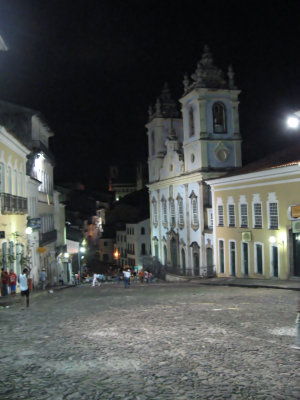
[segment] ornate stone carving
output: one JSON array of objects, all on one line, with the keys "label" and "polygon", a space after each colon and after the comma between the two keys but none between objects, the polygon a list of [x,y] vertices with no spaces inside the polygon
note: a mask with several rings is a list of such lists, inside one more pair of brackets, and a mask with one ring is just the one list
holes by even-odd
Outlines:
[{"label": "ornate stone carving", "polygon": [[231,66],[229,67],[228,76],[228,82],[224,79],[224,75],[221,69],[217,68],[214,64],[212,55],[207,44],[204,48],[201,60],[197,62],[197,67],[195,71],[191,76],[193,82],[190,84],[187,76],[185,75],[183,82],[184,88],[184,95],[195,88],[217,88],[221,89],[224,88],[235,89],[234,82],[234,75],[233,70]]}]

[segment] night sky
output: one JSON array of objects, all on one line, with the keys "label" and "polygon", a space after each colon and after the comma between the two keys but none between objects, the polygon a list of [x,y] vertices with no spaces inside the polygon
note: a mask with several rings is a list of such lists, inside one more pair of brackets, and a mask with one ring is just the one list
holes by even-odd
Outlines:
[{"label": "night sky", "polygon": [[242,91],[240,98],[240,123],[243,140],[243,161],[248,162],[295,140],[298,134],[285,129],[284,120],[288,112],[300,108],[300,9],[298,1],[262,1],[258,3],[251,1],[156,1],[26,0],[0,0],[0,32],[10,50],[0,54],[0,98],[38,110],[42,113],[55,134],[50,144],[56,160],[55,181],[79,180],[91,187],[96,188],[105,182],[109,164],[130,164],[147,159],[147,139],[145,126],[149,104],[154,104],[165,82],[169,83],[174,98],[179,99],[183,92],[183,73],[193,73],[206,43],[211,49],[216,65],[227,71],[228,65],[233,64],[236,84]]}]

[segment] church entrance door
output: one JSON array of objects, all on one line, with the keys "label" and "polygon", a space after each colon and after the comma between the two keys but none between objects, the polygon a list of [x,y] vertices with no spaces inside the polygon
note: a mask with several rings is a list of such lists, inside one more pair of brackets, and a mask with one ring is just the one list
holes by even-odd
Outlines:
[{"label": "church entrance door", "polygon": [[177,244],[175,238],[172,238],[171,241],[171,254],[172,266],[175,268],[177,268]]}]

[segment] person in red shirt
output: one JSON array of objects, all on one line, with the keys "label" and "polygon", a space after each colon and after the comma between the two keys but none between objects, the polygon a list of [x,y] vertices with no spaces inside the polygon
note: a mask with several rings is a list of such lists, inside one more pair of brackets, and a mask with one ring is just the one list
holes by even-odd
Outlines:
[{"label": "person in red shirt", "polygon": [[17,276],[14,272],[13,270],[10,270],[9,278],[9,282],[10,290],[11,295],[15,295],[16,293]]},{"label": "person in red shirt", "polygon": [[9,277],[8,272],[4,269],[6,268],[2,268],[1,279],[1,292],[2,296],[4,296],[8,295],[8,289]]}]

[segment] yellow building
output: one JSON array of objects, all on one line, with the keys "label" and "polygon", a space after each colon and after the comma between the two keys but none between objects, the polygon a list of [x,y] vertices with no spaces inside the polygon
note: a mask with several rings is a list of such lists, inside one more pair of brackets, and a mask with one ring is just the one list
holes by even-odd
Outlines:
[{"label": "yellow building", "polygon": [[216,272],[218,277],[226,277],[230,276],[269,279],[289,279],[293,277],[300,277],[300,208],[294,207],[300,204],[300,151],[299,146],[291,150],[281,152],[244,167],[233,173],[222,178],[206,181],[211,185],[213,202],[214,228],[214,256]]},{"label": "yellow building", "polygon": [[26,181],[26,157],[31,151],[12,135],[2,126],[0,126],[0,253],[0,264],[9,270],[12,269],[19,275],[27,254],[26,247],[26,235],[25,231],[27,222],[26,216],[27,212]]}]

